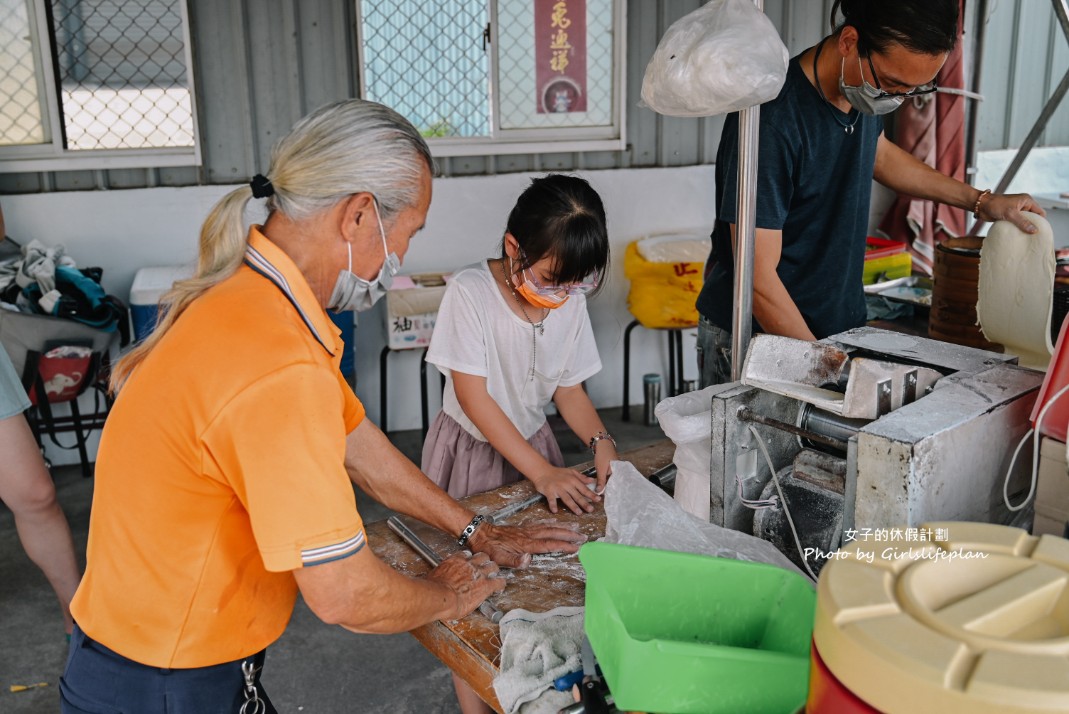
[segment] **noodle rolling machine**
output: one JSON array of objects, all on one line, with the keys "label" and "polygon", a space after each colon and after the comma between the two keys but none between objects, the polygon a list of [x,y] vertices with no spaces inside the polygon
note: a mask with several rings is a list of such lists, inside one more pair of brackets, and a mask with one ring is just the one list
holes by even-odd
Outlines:
[{"label": "noodle rolling machine", "polygon": [[[1015,512],[1006,506],[1003,490],[1015,506],[1025,499],[1031,480],[1031,441],[1024,446],[1010,470],[1016,447],[1029,428],[1029,417],[1044,374],[1018,366],[1013,356],[863,326],[814,343],[760,333],[752,338],[740,381],[710,387],[710,454],[708,518],[713,523],[768,539],[801,564],[784,501],[805,553],[831,552],[857,535],[937,521],[976,521],[1028,527],[1032,505]],[[808,559],[812,567],[823,561]]]}]

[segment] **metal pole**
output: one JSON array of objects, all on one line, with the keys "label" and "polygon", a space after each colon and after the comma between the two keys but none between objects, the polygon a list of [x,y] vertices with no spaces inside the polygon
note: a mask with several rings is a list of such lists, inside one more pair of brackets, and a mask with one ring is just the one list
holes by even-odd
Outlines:
[{"label": "metal pole", "polygon": [[[973,52],[972,74],[970,86],[973,93],[981,94],[981,88],[983,57],[986,36],[988,0],[979,0],[977,7],[977,14]],[[965,162],[967,175],[967,181],[971,184],[975,182],[976,161],[979,114],[982,106],[976,102],[969,106]]]},{"label": "metal pole", "polygon": [[[756,210],[757,153],[759,138],[760,105],[739,111],[739,157],[736,234],[735,239],[734,306],[732,337],[732,357],[731,376],[733,382],[741,379],[742,367],[752,332],[753,274]],[[753,0],[759,11],[763,11],[763,0]]]},{"label": "metal pole", "polygon": [[741,379],[742,367],[752,332],[753,274],[756,210],[757,150],[758,143],[760,107],[756,106],[739,111],[739,153],[738,202],[735,244],[734,307],[732,338],[732,382]]},{"label": "metal pole", "polygon": [[[420,556],[433,567],[437,567],[442,561],[435,552],[401,521],[398,516],[392,516],[387,521],[388,527],[394,532]],[[499,623],[504,613],[495,607],[490,601],[486,600],[479,605],[478,611],[495,624]]]},{"label": "metal pole", "polygon": [[[744,109],[739,112],[739,156],[736,233],[735,238],[734,306],[732,330],[732,357],[731,376],[733,382],[741,378],[742,368],[752,331],[753,273],[756,209],[757,155],[759,132],[760,105]],[[754,0],[756,7],[763,12],[763,0]]]},{"label": "metal pole", "polygon": [[746,407],[741,407],[736,415],[739,420],[766,425],[787,432],[836,449],[840,451],[845,451],[847,447],[847,442],[833,437],[824,435],[786,422],[759,414]]},{"label": "metal pole", "polygon": [[1068,41],[1069,39],[1069,2],[1066,0],[1052,0],[1053,7],[1062,30]]}]

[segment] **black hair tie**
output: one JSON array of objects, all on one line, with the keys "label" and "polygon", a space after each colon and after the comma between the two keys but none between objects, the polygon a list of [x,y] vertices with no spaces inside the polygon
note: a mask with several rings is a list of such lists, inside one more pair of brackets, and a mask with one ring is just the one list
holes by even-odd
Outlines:
[{"label": "black hair tie", "polygon": [[250,182],[253,198],[266,198],[274,195],[275,190],[270,180],[262,174],[256,174]]}]

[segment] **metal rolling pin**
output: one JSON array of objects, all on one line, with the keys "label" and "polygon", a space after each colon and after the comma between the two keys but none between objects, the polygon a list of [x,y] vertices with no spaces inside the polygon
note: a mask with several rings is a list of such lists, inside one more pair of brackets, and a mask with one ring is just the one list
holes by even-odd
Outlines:
[{"label": "metal rolling pin", "polygon": [[[391,516],[387,521],[388,527],[410,546],[415,552],[433,567],[437,567],[441,561],[437,554],[396,516]],[[479,612],[495,624],[499,623],[504,614],[488,601],[483,601],[478,608]]]},{"label": "metal rolling pin", "polygon": [[[489,515],[488,520],[492,523],[496,524],[513,515],[539,502],[544,498],[542,494],[536,492],[536,494],[524,500],[508,505]],[[588,477],[596,475],[596,467],[591,467],[581,472],[583,475]],[[593,490],[597,487],[592,484],[589,487]]]}]

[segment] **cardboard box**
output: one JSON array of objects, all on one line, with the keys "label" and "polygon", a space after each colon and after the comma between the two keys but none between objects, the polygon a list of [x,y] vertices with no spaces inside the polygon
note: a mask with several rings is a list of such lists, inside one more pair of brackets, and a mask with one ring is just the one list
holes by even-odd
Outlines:
[{"label": "cardboard box", "polygon": [[1035,503],[1035,518],[1033,528],[1033,535],[1049,534],[1064,536],[1066,523],[1069,519],[1069,469],[1066,458],[1066,443],[1047,437],[1041,438],[1039,467]]},{"label": "cardboard box", "polygon": [[430,273],[415,275],[397,275],[386,295],[387,310],[386,317],[387,344],[390,349],[397,350],[421,348],[429,346],[439,307],[444,296],[449,273]]}]

